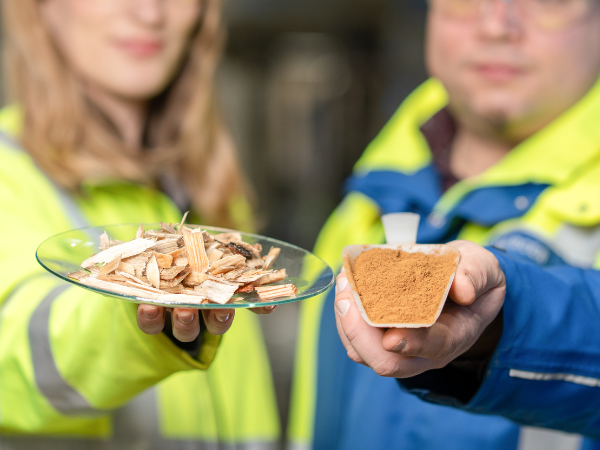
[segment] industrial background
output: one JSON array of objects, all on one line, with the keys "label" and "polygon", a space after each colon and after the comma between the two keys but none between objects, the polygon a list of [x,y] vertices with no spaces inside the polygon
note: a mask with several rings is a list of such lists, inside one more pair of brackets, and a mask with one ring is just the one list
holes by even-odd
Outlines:
[{"label": "industrial background", "polygon": [[[423,57],[423,39],[426,8],[425,0],[226,0],[225,16],[228,26],[228,44],[219,79],[223,110],[240,152],[245,170],[257,194],[260,233],[311,249],[321,226],[341,198],[343,181],[366,146],[393,113],[405,96],[426,78]],[[298,303],[282,306],[271,316],[260,316],[271,359],[282,422],[286,424],[299,307]]]}]

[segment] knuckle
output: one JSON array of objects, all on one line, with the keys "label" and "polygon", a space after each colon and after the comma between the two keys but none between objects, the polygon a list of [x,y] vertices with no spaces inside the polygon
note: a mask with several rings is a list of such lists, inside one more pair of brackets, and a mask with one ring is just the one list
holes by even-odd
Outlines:
[{"label": "knuckle", "polygon": [[359,337],[360,333],[359,329],[357,327],[353,327],[348,330],[344,330],[345,334],[349,341],[351,343],[355,342]]},{"label": "knuckle", "polygon": [[385,377],[401,377],[402,371],[402,367],[401,363],[396,359],[398,358],[390,357],[377,362],[372,365],[372,369],[380,376]]}]

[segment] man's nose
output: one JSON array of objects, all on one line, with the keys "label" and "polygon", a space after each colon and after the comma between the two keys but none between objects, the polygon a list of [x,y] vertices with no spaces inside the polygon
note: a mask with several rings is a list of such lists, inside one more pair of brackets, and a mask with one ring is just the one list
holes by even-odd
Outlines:
[{"label": "man's nose", "polygon": [[513,0],[483,0],[481,3],[480,29],[483,36],[490,39],[499,40],[512,40],[520,36],[522,29],[522,21],[517,6]]}]

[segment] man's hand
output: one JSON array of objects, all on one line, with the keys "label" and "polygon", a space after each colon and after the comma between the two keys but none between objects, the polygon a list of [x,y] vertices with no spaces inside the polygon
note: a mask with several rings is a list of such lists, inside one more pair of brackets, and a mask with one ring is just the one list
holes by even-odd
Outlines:
[{"label": "man's hand", "polygon": [[[208,331],[214,335],[221,335],[228,331],[233,322],[235,311],[234,309],[205,309],[201,310],[195,309],[174,308],[171,312],[172,328],[174,337],[182,342],[190,342],[196,339],[200,331],[199,312],[201,311]],[[139,327],[144,333],[152,335],[158,334],[163,330],[167,311],[166,308],[147,304],[140,304],[137,310],[137,322]],[[253,308],[252,311],[258,314],[269,314],[275,311],[276,306]]]},{"label": "man's hand", "polygon": [[[482,247],[468,241],[455,241],[448,244],[460,250],[461,257],[449,296],[452,301],[447,301],[440,316],[434,325],[428,328],[415,328],[387,329],[371,327],[363,319],[354,300],[344,271],[337,277],[335,307],[338,332],[350,358],[354,361],[372,368],[380,376],[403,378],[414,376],[431,369],[442,368],[475,345],[487,326],[496,318],[502,307],[505,294],[505,278],[494,255]],[[491,354],[495,348],[496,342],[489,348],[477,348],[479,355]]]}]

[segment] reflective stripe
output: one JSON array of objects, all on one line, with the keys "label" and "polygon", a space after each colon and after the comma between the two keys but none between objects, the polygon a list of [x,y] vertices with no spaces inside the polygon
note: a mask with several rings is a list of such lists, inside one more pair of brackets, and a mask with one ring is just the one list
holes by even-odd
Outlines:
[{"label": "reflective stripe", "polygon": [[530,427],[521,427],[517,449],[520,450],[580,450],[582,445],[583,439],[581,436],[553,430]]},{"label": "reflective stripe", "polygon": [[589,268],[595,263],[600,247],[600,226],[592,227],[579,227],[568,224],[564,224],[560,229],[553,240],[553,244],[557,253],[569,264],[578,267]]},{"label": "reflective stripe", "polygon": [[312,447],[308,444],[300,443],[288,443],[285,448],[287,449],[285,450],[310,450],[311,448]]},{"label": "reflective stripe", "polygon": [[279,448],[277,443],[263,443],[257,442],[233,444],[210,443],[195,441],[188,441],[180,440],[176,441],[164,440],[150,444],[150,446],[139,445],[124,447],[119,444],[109,440],[69,438],[52,438],[48,437],[40,438],[22,437],[24,438],[0,436],[0,450],[34,450],[38,449],[49,450],[157,450],[276,450]]},{"label": "reflective stripe", "polygon": [[64,380],[60,374],[53,358],[49,332],[49,322],[52,304],[56,298],[72,285],[66,284],[60,284],[49,292],[36,309],[31,317],[28,330],[34,374],[37,387],[55,409],[65,415],[93,415],[97,413],[87,401],[73,388]]},{"label": "reflective stripe", "polygon": [[[0,318],[1,320],[1,314],[2,310],[6,307],[15,296],[16,294],[23,285],[35,278],[42,276],[46,277],[50,275],[45,272],[39,272],[27,277],[16,284],[8,294],[0,305]],[[0,422],[2,417],[2,412],[0,409]],[[0,319],[0,325],[3,324]],[[0,447],[0,450],[2,450],[2,447]]]},{"label": "reflective stripe", "polygon": [[541,373],[511,369],[509,372],[509,376],[518,378],[541,381],[564,381],[586,386],[591,387],[600,387],[600,379],[589,377],[572,374],[560,373]]},{"label": "reflective stripe", "polygon": [[110,449],[128,450],[132,449],[157,450],[278,450],[280,445],[276,442],[256,442],[233,443],[211,442],[187,439],[168,439],[159,434],[160,426],[158,419],[156,388],[149,388],[130,401],[123,407],[116,411],[113,417],[113,444]]},{"label": "reflective stripe", "polygon": [[4,144],[5,145],[12,150],[21,151],[22,151],[22,148],[18,142],[6,133],[4,131],[0,130],[0,143]]},{"label": "reflective stripe", "polygon": [[[63,189],[56,185],[53,181],[46,177],[55,189],[61,203],[68,219],[74,228],[80,228],[89,226],[88,222],[81,213],[75,203]],[[26,152],[19,143],[5,132],[0,129],[0,143],[4,144],[11,149],[20,152]]]}]

